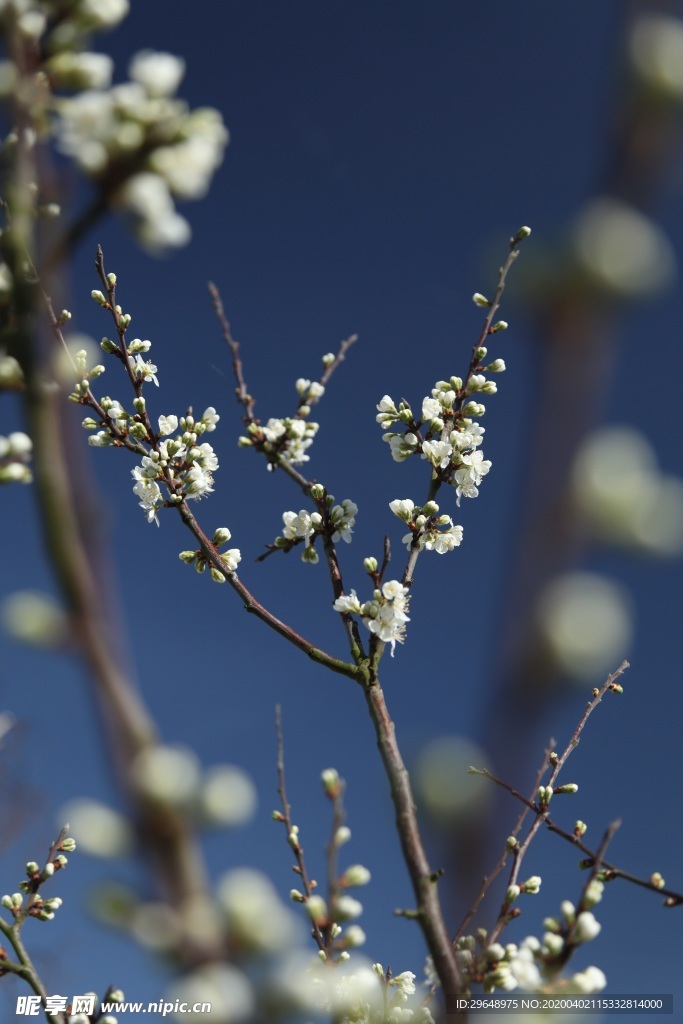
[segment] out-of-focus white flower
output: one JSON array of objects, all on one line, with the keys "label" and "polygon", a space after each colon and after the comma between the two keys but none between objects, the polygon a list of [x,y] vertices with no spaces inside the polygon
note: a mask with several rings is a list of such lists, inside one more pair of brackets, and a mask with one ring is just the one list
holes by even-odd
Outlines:
[{"label": "out-of-focus white flower", "polygon": [[149,96],[155,97],[170,96],[175,93],[185,74],[185,61],[181,58],[168,53],[150,50],[143,50],[134,55],[129,64],[130,79],[141,84]]},{"label": "out-of-focus white flower", "polygon": [[70,832],[77,841],[80,850],[95,856],[106,857],[119,857],[128,853],[133,844],[133,834],[130,825],[124,816],[97,800],[82,798],[69,802],[60,812],[60,821],[70,821]]},{"label": "out-of-focus white flower", "polygon": [[226,873],[219,882],[217,890],[217,899],[231,933],[240,944],[255,952],[275,952],[287,950],[296,934],[296,920],[290,910],[281,901],[271,882],[263,873],[251,868],[239,868]]},{"label": "out-of-focus white flower", "polygon": [[217,765],[207,772],[202,783],[199,799],[203,815],[210,823],[226,827],[235,827],[246,823],[253,817],[257,804],[256,789],[250,777],[240,768],[230,765]]}]

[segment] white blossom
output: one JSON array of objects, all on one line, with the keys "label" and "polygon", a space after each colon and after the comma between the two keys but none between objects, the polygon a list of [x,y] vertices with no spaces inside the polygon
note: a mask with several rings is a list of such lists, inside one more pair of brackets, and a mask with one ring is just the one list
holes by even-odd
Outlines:
[{"label": "white blossom", "polygon": [[429,459],[433,466],[443,469],[449,466],[453,450],[450,443],[446,441],[437,440],[423,442],[422,447],[423,456]]},{"label": "white blossom", "polygon": [[158,421],[160,435],[165,436],[172,434],[178,429],[178,417],[174,415],[166,416],[160,415]]},{"label": "white blossom", "polygon": [[157,387],[160,385],[156,376],[157,366],[150,361],[144,361],[140,355],[136,354],[133,358],[129,356],[128,361],[134,376],[138,380],[146,381],[151,380]]},{"label": "white blossom", "polygon": [[185,60],[167,53],[150,50],[143,50],[134,55],[129,66],[130,79],[141,84],[149,96],[156,97],[174,95],[185,73]]}]

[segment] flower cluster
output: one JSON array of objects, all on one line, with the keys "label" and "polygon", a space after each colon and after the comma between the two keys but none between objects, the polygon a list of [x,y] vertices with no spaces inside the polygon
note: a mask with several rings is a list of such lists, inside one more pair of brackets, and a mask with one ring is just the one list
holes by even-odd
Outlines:
[{"label": "flower cluster", "polygon": [[388,504],[392,512],[409,526],[410,532],[402,538],[409,550],[416,545],[420,549],[433,550],[440,554],[451,551],[462,543],[463,529],[461,525],[454,525],[450,516],[438,514],[439,506],[433,501],[427,502],[424,507],[416,506],[411,499],[396,499]]},{"label": "flower cluster", "polygon": [[11,432],[8,436],[0,435],[0,484],[13,482],[28,483],[32,482],[32,474],[28,465],[32,452],[32,442],[30,437],[22,431]]},{"label": "flower cluster", "polygon": [[[545,918],[543,939],[528,935],[520,944],[510,943],[488,942],[485,931],[481,931],[475,936],[463,936],[458,943],[456,953],[459,966],[464,974],[482,981],[484,991],[489,993],[497,989],[554,992],[565,994],[592,994],[600,991],[606,986],[606,977],[597,967],[590,967],[567,978],[561,978],[560,973],[573,949],[597,937],[602,928],[590,909],[601,900],[604,884],[597,878],[593,878],[584,892],[579,910],[568,900],[562,901],[560,918]],[[541,878],[533,875],[525,884],[508,886],[506,902],[511,905],[521,893],[534,894],[540,890]]]},{"label": "flower cluster", "polygon": [[[302,560],[316,565],[318,561],[318,555],[315,549],[315,537],[325,531],[325,519],[320,512],[310,513],[304,509],[297,512],[287,511],[282,514],[284,528],[282,533],[275,541],[274,547],[290,550],[292,546],[300,540],[304,541]],[[345,499],[339,504],[334,504],[334,495],[324,495],[328,511],[329,528],[332,541],[336,543],[340,540],[350,543],[358,507],[351,499]]]},{"label": "flower cluster", "polygon": [[155,521],[159,525],[157,512],[165,504],[158,481],[162,481],[170,492],[170,500],[177,503],[184,499],[199,500],[213,491],[213,473],[218,467],[218,459],[211,445],[207,442],[197,443],[199,435],[214,428],[218,417],[213,407],[209,407],[198,422],[190,415],[178,419],[175,415],[159,417],[159,437],[174,433],[179,426],[181,433],[167,440],[160,440],[131,472],[135,482],[133,490],[140,499],[139,505],[145,510],[149,522]]},{"label": "flower cluster", "polygon": [[[193,565],[198,573],[203,573],[209,563],[205,554],[200,550],[186,550],[179,553],[179,557],[185,564]],[[241,560],[241,551],[237,548],[231,548],[219,555],[221,561],[228,572],[235,572],[238,564]],[[226,527],[221,527],[215,531],[212,540],[213,545],[217,550],[231,539],[231,531]],[[210,574],[214,582],[223,583],[226,579],[224,573],[211,564]]]},{"label": "flower cluster", "polygon": [[133,56],[129,68],[130,81],[111,87],[113,67],[110,57],[88,52],[73,52],[73,39],[48,28],[47,50],[52,53],[44,68],[53,88],[78,90],[74,96],[59,96],[54,101],[57,143],[59,150],[71,158],[85,174],[101,181],[116,179],[122,182],[113,199],[141,243],[154,252],[187,244],[190,237],[190,223],[175,210],[174,199],[199,199],[206,194],[213,174],[222,161],[228,135],[219,112],[208,107],[191,111],[186,103],[173,96],[185,73],[184,60],[166,53],[145,50]]},{"label": "flower cluster", "polygon": [[[292,466],[308,462],[311,457],[305,453],[311,445],[320,425],[315,422],[306,422],[301,416],[281,418],[270,418],[266,424],[250,423],[247,429],[249,436],[240,436],[238,443],[241,447],[253,446],[261,449],[268,458],[268,469],[273,470],[280,459]],[[301,412],[309,406],[301,406]]]},{"label": "flower cluster", "polygon": [[371,600],[361,604],[354,589],[347,595],[343,595],[335,601],[333,607],[338,612],[359,615],[367,628],[383,642],[391,644],[391,652],[393,657],[396,642],[404,643],[405,625],[409,620],[407,613],[409,601],[408,588],[395,579],[383,584],[381,588],[376,590]]},{"label": "flower cluster", "polygon": [[[480,372],[470,372],[465,384],[460,377],[452,377],[447,381],[437,381],[430,395],[423,399],[420,419],[416,419],[410,406],[402,401],[397,408],[390,395],[385,395],[377,406],[377,421],[384,429],[400,424],[404,427],[403,432],[389,431],[382,438],[389,443],[392,457],[399,462],[417,454],[431,463],[434,476],[456,488],[458,505],[461,497],[473,498],[477,496],[480,483],[491,467],[491,462],[484,459],[482,451],[478,450],[483,440],[484,429],[476,419],[486,412],[483,404],[469,397],[477,393],[494,394],[498,387]],[[497,359],[485,367],[475,364],[475,369],[501,373],[505,368],[504,360]],[[482,346],[475,351],[476,360],[484,359],[487,350]]]}]

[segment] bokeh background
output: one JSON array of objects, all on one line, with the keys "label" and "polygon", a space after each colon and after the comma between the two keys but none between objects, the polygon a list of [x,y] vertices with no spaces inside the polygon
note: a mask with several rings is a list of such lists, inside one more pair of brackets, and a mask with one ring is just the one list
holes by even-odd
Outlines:
[{"label": "bokeh background", "polygon": [[[402,526],[388,511],[389,500],[426,494],[425,465],[393,463],[375,420],[375,405],[385,393],[418,404],[437,379],[463,373],[482,318],[470,295],[492,292],[509,236],[523,223],[534,229],[510,280],[501,313],[511,326],[488,349],[508,363],[496,396],[487,400],[485,455],[494,462],[477,501],[442,508],[464,527],[464,544],[455,554],[420,558],[406,643],[383,663],[383,685],[405,757],[417,766],[431,740],[446,737],[449,757],[462,737],[479,746],[463,762],[488,763],[516,787],[528,792],[550,736],[565,743],[595,685],[628,656],[624,696],[606,700],[593,717],[564,777],[581,787],[554,815],[569,829],[581,817],[595,847],[608,821],[624,819],[609,853],[616,864],[644,877],[658,869],[673,888],[681,888],[680,742],[681,474],[682,173],[683,23],[641,20],[683,16],[681,3],[520,4],[415,4],[221,3],[169,4],[148,0],[98,45],[115,56],[121,81],[131,53],[146,47],[181,54],[188,61],[182,96],[221,109],[232,138],[208,199],[182,208],[192,225],[192,245],[162,261],[142,254],[116,219],[103,221],[81,244],[55,304],[73,310],[72,328],[98,340],[109,328],[90,296],[95,245],[101,243],[138,337],[151,339],[161,387],[146,391],[154,415],[215,406],[222,418],[211,439],[220,457],[216,493],[196,509],[206,530],[228,524],[243,555],[240,576],[262,602],[321,647],[343,656],[344,640],[323,566],[302,565],[297,553],[253,561],[281,530],[281,512],[302,507],[290,483],[234,442],[241,431],[229,355],[209,303],[206,280],[218,283],[261,417],[285,415],[295,407],[294,379],[320,375],[320,358],[353,331],[360,335],[313,417],[322,424],[306,471],[361,507],[352,546],[341,551],[346,588],[366,589],[362,557],[380,553],[387,532],[400,576]],[[374,883],[362,893],[368,956],[398,970],[420,970],[424,955],[418,928],[392,913],[412,902],[398,849],[389,797],[362,696],[348,680],[327,675],[245,613],[234,594],[185,568],[176,555],[190,544],[171,513],[149,527],[132,494],[128,453],[85,449],[91,493],[112,546],[111,566],[100,585],[120,600],[127,655],[165,740],[192,748],[205,766],[227,761],[248,770],[259,792],[259,810],[245,828],[208,834],[205,846],[212,877],[241,864],[266,870],[284,898],[295,881],[285,837],[269,816],[277,805],[274,706],[282,705],[289,795],[312,872],[321,877],[330,820],[318,773],[334,765],[345,779],[352,840],[343,855],[370,868]],[[17,720],[2,750],[3,838],[0,865],[3,891],[15,891],[26,859],[43,857],[70,800],[85,795],[122,809],[88,682],[77,659],[20,644],[6,632],[1,641],[0,702]],[[55,889],[66,901],[54,926],[34,926],[29,941],[50,991],[72,993],[119,984],[131,1000],[161,998],[169,972],[153,953],[90,920],[87,907],[112,878],[153,896],[153,884],[133,858],[104,862],[77,855]],[[657,895],[616,881],[597,910],[603,931],[576,963],[602,967],[612,992],[669,993],[681,998],[679,909],[664,910]],[[423,762],[423,808],[433,862],[448,869],[441,886],[453,925],[496,859],[519,809],[510,801],[497,805],[489,845],[471,839],[472,809],[483,814],[488,798],[453,761],[437,775]],[[56,592],[43,550],[30,488],[4,490],[3,593]],[[542,933],[542,919],[584,884],[572,848],[544,835],[527,856],[525,873],[543,875],[542,894],[528,901],[509,938]],[[428,826],[430,797],[447,791],[470,810]],[[126,402],[125,383],[110,366],[100,390]],[[17,405],[3,398],[0,431],[17,429]],[[0,996],[12,1013],[18,989],[5,980]],[[484,906],[482,924],[494,919],[494,903]]]}]

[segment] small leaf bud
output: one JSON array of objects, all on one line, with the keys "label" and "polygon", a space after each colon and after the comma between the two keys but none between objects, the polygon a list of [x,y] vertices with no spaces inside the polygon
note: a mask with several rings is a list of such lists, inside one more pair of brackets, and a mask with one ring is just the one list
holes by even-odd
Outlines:
[{"label": "small leaf bud", "polygon": [[482,294],[477,292],[473,294],[472,299],[475,305],[482,308],[489,307],[491,302]]},{"label": "small leaf bud", "polygon": [[92,299],[99,305],[103,307],[107,306],[107,300],[103,293],[99,290],[92,290],[91,295]]}]

